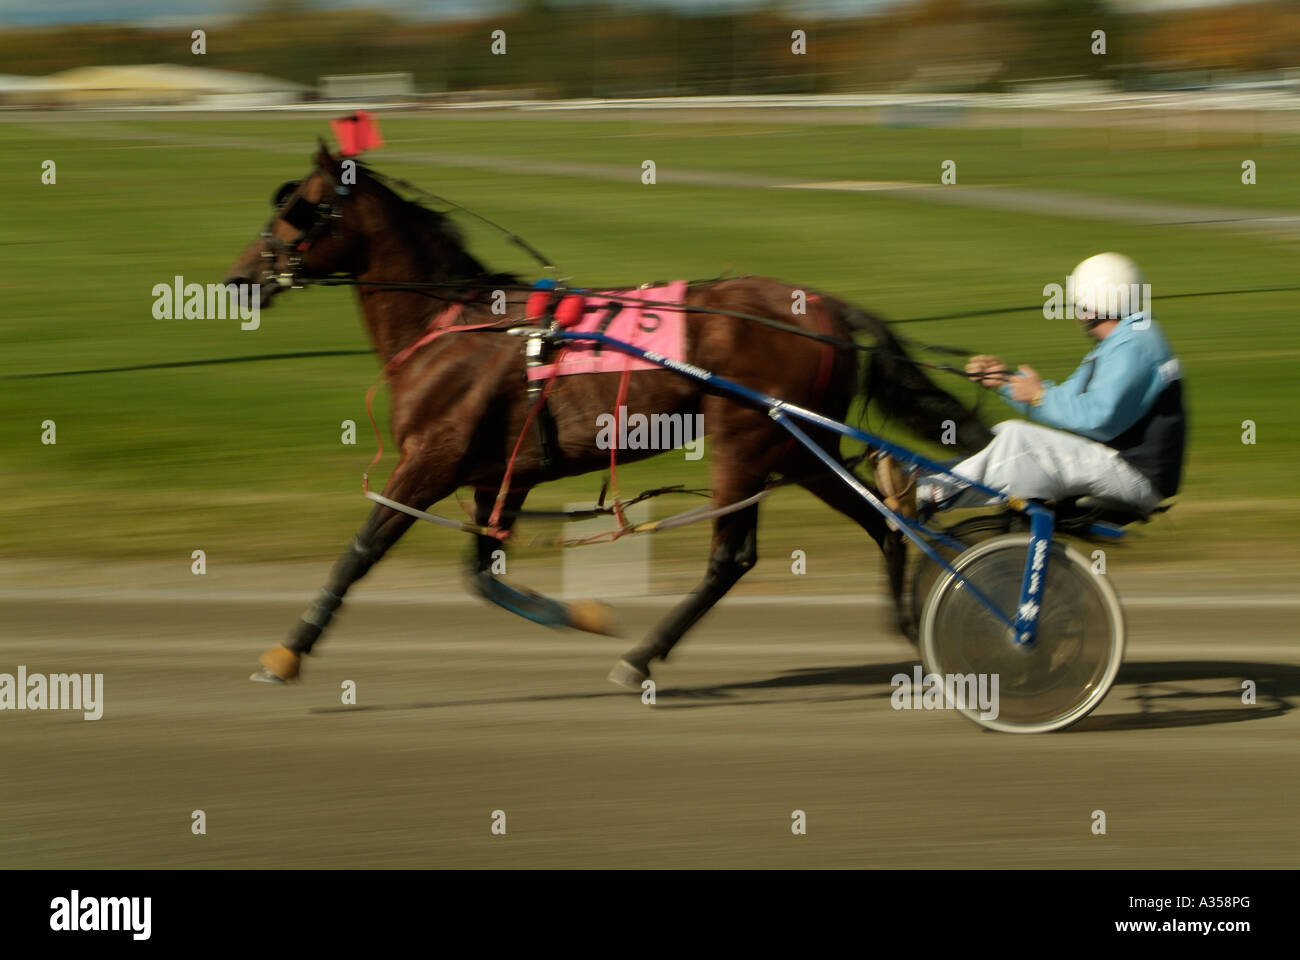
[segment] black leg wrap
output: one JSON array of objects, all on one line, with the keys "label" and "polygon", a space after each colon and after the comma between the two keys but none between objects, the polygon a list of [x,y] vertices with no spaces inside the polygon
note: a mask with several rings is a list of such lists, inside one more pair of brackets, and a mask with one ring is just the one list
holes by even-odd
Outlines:
[{"label": "black leg wrap", "polygon": [[665,660],[679,639],[702,618],[741,578],[756,562],[757,557],[751,539],[748,550],[743,549],[738,556],[715,556],[711,561],[704,580],[688,597],[671,612],[666,620],[655,628],[642,644],[628,656],[632,663],[643,666],[653,659]]},{"label": "black leg wrap", "polygon": [[309,607],[291,633],[285,646],[301,654],[308,654],[343,602],[343,596],[351,585],[363,577],[379,558],[378,554],[367,546],[359,537],[355,537],[336,562],[329,578],[329,585],[321,590],[316,601]]},{"label": "black leg wrap", "polygon": [[318,598],[303,615],[291,634],[287,647],[301,654],[308,654],[316,641],[333,618],[335,612],[341,606],[343,598],[323,587]]},{"label": "black leg wrap", "polygon": [[[483,536],[477,536],[470,552],[469,559],[471,573],[489,571],[493,562],[493,553],[503,548],[501,541],[493,537]],[[479,523],[486,523],[486,519],[481,519]]]},{"label": "black leg wrap", "polygon": [[343,598],[322,587],[319,598],[307,611],[302,617],[303,621],[316,627],[322,631],[327,627],[335,612],[342,604]]},{"label": "black leg wrap", "polygon": [[284,645],[289,649],[302,655],[309,654],[314,644],[321,634],[322,629],[301,619],[291,632],[289,638]]},{"label": "black leg wrap", "polygon": [[350,585],[365,575],[381,556],[375,552],[358,538],[353,539],[344,553],[336,563],[330,577],[330,585],[338,593],[345,592]]}]

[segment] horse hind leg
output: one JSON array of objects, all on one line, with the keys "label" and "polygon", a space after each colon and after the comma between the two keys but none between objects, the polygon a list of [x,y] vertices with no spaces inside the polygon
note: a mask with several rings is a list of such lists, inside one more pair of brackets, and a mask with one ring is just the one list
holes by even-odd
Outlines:
[{"label": "horse hind leg", "polygon": [[[565,603],[527,589],[508,585],[497,576],[497,564],[504,559],[504,543],[494,536],[477,535],[470,555],[469,586],[484,599],[510,612],[536,623],[555,628],[567,627],[604,635],[618,635],[618,626],[611,607],[594,600],[582,600]],[[528,488],[508,492],[499,523],[503,530],[510,530],[528,493]],[[494,508],[497,494],[495,489],[476,489],[475,498],[476,523],[487,526]]]},{"label": "horse hind leg", "polygon": [[[639,691],[650,676],[650,665],[653,660],[665,660],[675,645],[757,562],[757,528],[758,508],[757,504],[715,520],[711,554],[705,576],[693,592],[656,625],[642,643],[627,652],[610,671],[608,679],[617,685]],[[761,480],[751,489],[723,489],[714,499],[718,506],[744,499],[759,491],[762,485]]]},{"label": "horse hind leg", "polygon": [[894,608],[896,629],[915,643],[916,627],[910,604],[904,601],[906,573],[907,541],[901,532],[890,530],[883,516],[838,477],[828,473],[804,481],[801,485],[831,507],[857,522],[876,542],[884,555],[890,593]]}]

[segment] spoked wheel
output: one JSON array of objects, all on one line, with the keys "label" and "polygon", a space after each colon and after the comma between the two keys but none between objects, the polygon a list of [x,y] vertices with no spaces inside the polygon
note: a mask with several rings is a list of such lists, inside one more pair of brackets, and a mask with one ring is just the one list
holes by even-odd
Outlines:
[{"label": "spoked wheel", "polygon": [[[1019,517],[1009,512],[998,514],[987,514],[967,518],[944,529],[944,534],[968,548],[997,536],[1007,534]],[[922,619],[926,602],[934,586],[946,571],[918,549],[911,577],[909,594],[913,623],[919,627]],[[941,541],[934,541],[932,546],[950,564],[962,552]],[[915,643],[919,641],[919,634],[911,639]]]},{"label": "spoked wheel", "polygon": [[[1061,729],[1083,718],[1099,704],[1114,682],[1123,657],[1125,633],[1123,612],[1115,592],[1105,577],[1094,574],[1084,556],[1056,540],[1049,559],[1035,644],[1029,648],[1015,643],[1010,629],[993,617],[954,574],[945,572],[931,591],[924,608],[920,630],[921,657],[927,674],[998,677],[997,708],[984,717],[977,702],[956,705],[969,719],[986,728],[1004,732],[1031,733]],[[1017,609],[1030,536],[1026,534],[1010,534],[986,541],[962,553],[952,565],[1002,611],[1012,615]]]}]

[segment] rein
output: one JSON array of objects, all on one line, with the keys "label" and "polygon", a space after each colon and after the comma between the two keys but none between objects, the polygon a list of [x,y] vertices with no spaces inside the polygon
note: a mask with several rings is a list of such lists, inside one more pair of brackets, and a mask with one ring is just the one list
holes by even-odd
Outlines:
[{"label": "rein", "polygon": [[[458,290],[497,290],[532,293],[536,287],[517,283],[488,283],[473,280],[423,281],[367,281],[345,276],[314,278],[302,276],[303,258],[312,245],[327,231],[332,234],[343,215],[342,203],[352,192],[328,171],[321,171],[334,189],[331,201],[313,205],[298,193],[302,181],[286,181],[272,198],[275,211],[260,236],[270,247],[263,255],[267,267],[265,279],[283,287],[324,286],[349,286],[411,291]],[[721,308],[710,308],[654,301],[635,301],[642,306],[673,308],[681,313],[714,314],[755,322],[770,328],[845,349],[874,354],[925,369],[952,374],[970,381],[973,376],[949,364],[931,363],[833,335],[805,329],[767,317]],[[522,249],[548,273],[556,271],[554,263],[520,235],[469,208],[399,178],[365,168],[365,174],[391,190],[396,187],[461,211],[491,228]],[[900,338],[922,350],[953,355],[969,355],[971,351]],[[276,237],[272,228],[276,220],[283,220],[301,231],[295,239],[287,242]],[[603,296],[616,302],[631,303],[636,298],[600,290]],[[275,259],[283,252],[287,257],[287,269],[281,273],[274,272]]]},{"label": "rein", "polygon": [[507,241],[513,243],[522,249],[547,271],[555,271],[555,266],[551,260],[520,236],[473,210],[448,199],[432,193],[401,178],[379,173],[367,168],[368,175],[391,188],[397,186],[410,191],[425,198],[444,204],[461,211],[485,224],[503,235]]},{"label": "rein", "polygon": [[[613,301],[649,307],[672,308],[678,312],[690,314],[713,314],[751,321],[773,329],[837,347],[876,355],[926,369],[957,375],[969,381],[975,376],[949,364],[933,363],[889,351],[877,346],[806,329],[768,317],[733,310],[642,299],[597,288],[584,288],[599,291],[602,297]],[[296,280],[297,285],[369,287],[408,291],[454,290],[459,291],[503,291],[523,293],[535,293],[536,287],[521,283],[488,283],[472,280],[432,281],[366,281],[350,277],[333,277],[311,278],[301,277]],[[910,338],[898,337],[901,341],[925,351],[949,355],[968,356],[971,351],[958,347],[925,343]],[[1017,371],[997,371],[1011,375]]]}]

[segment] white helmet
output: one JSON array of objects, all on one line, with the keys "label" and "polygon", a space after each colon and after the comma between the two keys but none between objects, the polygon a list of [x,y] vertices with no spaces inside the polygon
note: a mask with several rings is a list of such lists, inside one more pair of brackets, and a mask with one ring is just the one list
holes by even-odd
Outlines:
[{"label": "white helmet", "polygon": [[1075,318],[1091,325],[1109,319],[1123,319],[1149,308],[1149,294],[1144,298],[1145,286],[1141,270],[1134,260],[1122,254],[1106,252],[1089,257],[1077,265],[1071,275],[1073,301],[1075,309]]}]

